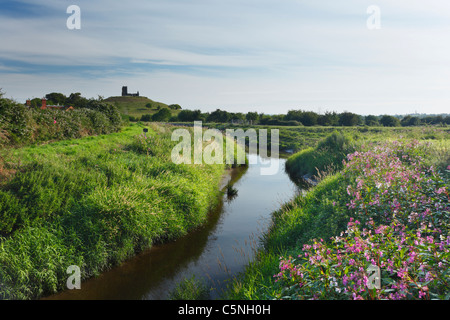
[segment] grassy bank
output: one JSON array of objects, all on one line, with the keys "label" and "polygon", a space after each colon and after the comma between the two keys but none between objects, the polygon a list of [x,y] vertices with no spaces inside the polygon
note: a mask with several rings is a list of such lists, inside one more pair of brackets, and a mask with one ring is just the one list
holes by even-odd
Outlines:
[{"label": "grassy bank", "polygon": [[94,276],[153,244],[171,240],[185,234],[205,221],[210,208],[218,199],[220,182],[226,168],[225,164],[198,165],[174,164],[171,160],[171,151],[178,142],[171,141],[171,128],[152,125],[145,136],[142,132],[142,127],[136,125],[124,128],[122,132],[17,149],[1,149],[2,180],[0,186],[0,234],[0,297],[4,299],[32,299],[47,295],[66,288],[67,268],[72,265],[80,266],[82,279]]},{"label": "grassy bank", "polygon": [[[353,145],[356,151],[350,152],[338,170],[322,179],[319,184],[273,213],[272,226],[262,240],[263,246],[257,258],[233,281],[225,298],[258,300],[269,299],[448,299],[450,291],[449,257],[450,247],[449,225],[450,211],[449,185],[450,171],[450,141],[447,135],[437,135],[432,137],[424,131],[408,131],[407,138],[395,136],[392,132],[384,139],[381,135],[376,143],[375,138],[359,140]],[[306,164],[315,150],[325,158],[318,147],[291,157],[290,170],[301,170],[300,162]],[[381,288],[369,289],[367,268],[372,264],[381,268]],[[340,159],[328,149],[331,159]],[[422,139],[417,141],[411,137]]]}]

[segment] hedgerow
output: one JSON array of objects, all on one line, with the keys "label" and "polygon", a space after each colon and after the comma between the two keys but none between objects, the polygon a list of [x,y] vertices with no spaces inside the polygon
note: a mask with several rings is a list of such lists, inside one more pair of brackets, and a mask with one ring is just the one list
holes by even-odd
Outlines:
[{"label": "hedgerow", "polygon": [[90,135],[106,134],[116,132],[121,128],[122,122],[121,116],[117,107],[98,100],[88,100],[86,107],[69,110],[63,110],[49,109],[43,110],[36,108],[28,107],[12,100],[0,97],[0,146],[19,146],[42,142],[78,138]]}]

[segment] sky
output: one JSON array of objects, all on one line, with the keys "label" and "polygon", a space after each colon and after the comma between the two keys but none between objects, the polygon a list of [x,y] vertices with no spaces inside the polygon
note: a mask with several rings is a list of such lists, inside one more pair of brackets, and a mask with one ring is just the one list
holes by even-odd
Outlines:
[{"label": "sky", "polygon": [[[128,92],[137,92],[153,100],[170,104],[179,104],[185,109],[197,109],[208,112],[218,108],[232,112],[256,112],[270,114],[284,114],[291,110],[350,112],[366,115],[424,113],[433,114],[450,112],[450,2],[446,0],[229,0],[24,0],[10,1],[0,0],[0,87],[5,96],[21,102],[53,92],[69,93],[78,92],[89,98],[120,96],[122,86],[128,86]],[[79,20],[68,7],[75,4],[80,10]],[[71,28],[78,21],[81,29]]]}]

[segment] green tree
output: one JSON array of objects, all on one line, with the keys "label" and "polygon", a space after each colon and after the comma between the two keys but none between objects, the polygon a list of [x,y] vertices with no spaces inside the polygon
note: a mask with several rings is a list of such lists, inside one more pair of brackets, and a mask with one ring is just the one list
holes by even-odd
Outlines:
[{"label": "green tree", "polygon": [[388,115],[384,115],[380,120],[380,122],[383,126],[388,127],[393,127],[400,126],[400,120],[397,118],[393,116]]},{"label": "green tree", "polygon": [[184,109],[186,110],[181,110],[178,115],[178,121],[185,122],[202,121],[203,119],[202,115],[200,110],[192,110]]},{"label": "green tree", "polygon": [[42,105],[42,99],[38,98],[34,98],[30,100],[30,106],[34,108],[40,108]]},{"label": "green tree", "polygon": [[152,121],[164,122],[168,121],[171,116],[171,113],[169,109],[167,108],[161,108],[157,113],[153,114],[152,119]]},{"label": "green tree", "polygon": [[344,112],[339,115],[339,125],[344,126],[356,126],[359,122],[359,116],[356,114],[349,112]]},{"label": "green tree", "polygon": [[259,117],[257,112],[249,112],[245,115],[245,119],[248,121],[252,121],[253,122],[257,121]]},{"label": "green tree", "polygon": [[180,105],[176,104],[172,104],[168,106],[170,109],[175,110],[181,110],[182,108]]},{"label": "green tree", "polygon": [[373,115],[369,115],[365,117],[365,124],[368,126],[379,126],[380,124],[377,117]]},{"label": "green tree", "polygon": [[421,123],[420,119],[418,117],[414,117],[409,115],[406,115],[400,122],[402,127],[403,126],[419,126]]},{"label": "green tree", "polygon": [[56,93],[54,92],[52,93],[46,94],[45,98],[48,100],[48,104],[65,105],[66,103],[67,98],[64,94],[60,93]]},{"label": "green tree", "polygon": [[86,108],[89,102],[89,100],[81,96],[81,93],[71,93],[69,97],[68,97],[66,101],[66,105],[72,106],[75,108]]},{"label": "green tree", "polygon": [[86,100],[84,108],[85,108],[101,112],[108,118],[110,126],[110,131],[116,131],[120,129],[122,122],[122,118],[120,112],[116,106],[106,102],[94,99],[87,99],[83,98],[79,100]]},{"label": "green tree", "polygon": [[320,115],[318,117],[317,122],[319,125],[326,126],[337,126],[339,123],[339,115],[335,112],[328,112],[328,111],[324,113],[326,114]]},{"label": "green tree", "polygon": [[140,119],[140,121],[147,122],[152,121],[152,115],[150,114],[143,114]]},{"label": "green tree", "polygon": [[446,116],[444,120],[445,123],[449,125],[450,125],[450,116]]},{"label": "green tree", "polygon": [[227,123],[231,118],[231,114],[226,111],[218,109],[215,110],[215,111],[208,115],[207,119],[207,122],[223,123]]},{"label": "green tree", "polygon": [[287,121],[294,120],[299,122],[306,126],[312,126],[317,125],[319,116],[317,113],[310,111],[294,110],[290,110],[284,118]]}]

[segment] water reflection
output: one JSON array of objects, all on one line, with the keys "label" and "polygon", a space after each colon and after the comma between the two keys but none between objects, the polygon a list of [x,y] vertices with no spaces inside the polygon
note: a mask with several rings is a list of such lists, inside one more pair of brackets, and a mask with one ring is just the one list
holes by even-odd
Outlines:
[{"label": "water reflection", "polygon": [[291,199],[299,190],[286,173],[284,169],[285,159],[271,159],[271,161],[277,161],[280,169],[276,175],[261,175],[260,167],[271,165],[254,154],[248,157],[257,157],[257,164],[250,164],[247,168],[233,169],[221,186],[225,188],[230,183],[237,192],[236,196],[228,198],[225,193],[223,199],[211,213],[205,225],[178,240],[167,244],[155,246],[113,269],[104,273],[98,277],[82,283],[81,290],[67,290],[48,299],[104,299],[108,300],[145,299],[167,299],[169,293],[178,282],[193,275],[198,279],[205,278],[216,288],[212,293],[212,298],[218,298],[226,280],[243,269],[252,258],[259,243],[259,235],[266,230],[272,212]]}]

